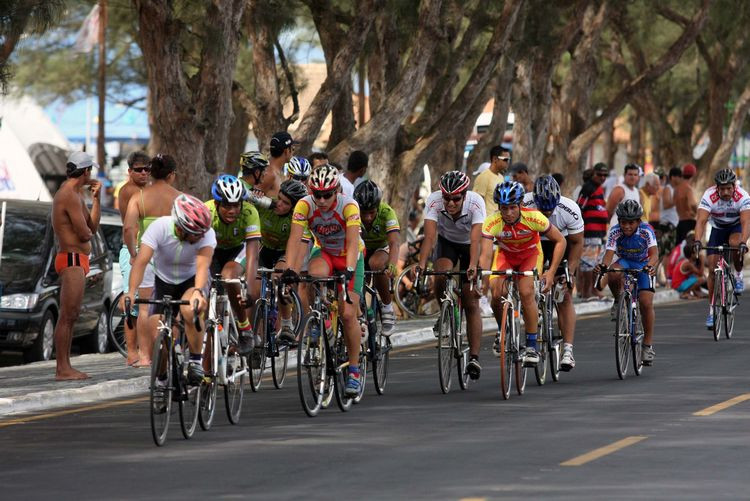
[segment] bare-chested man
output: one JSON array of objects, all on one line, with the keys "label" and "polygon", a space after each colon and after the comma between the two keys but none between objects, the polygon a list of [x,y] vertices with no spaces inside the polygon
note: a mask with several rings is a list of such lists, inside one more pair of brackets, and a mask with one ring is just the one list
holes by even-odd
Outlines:
[{"label": "bare-chested man", "polygon": [[[152,184],[130,198],[125,216],[123,234],[125,243],[131,256],[135,256],[142,237],[149,225],[159,217],[170,215],[174,199],[181,193],[172,186],[175,180],[176,172],[176,161],[170,156],[161,154],[152,158],[149,163],[151,176],[153,180]],[[152,346],[159,317],[155,316],[147,324],[143,323],[148,315],[147,309],[143,308],[139,310],[139,320],[144,319],[136,326],[140,345],[144,345],[144,350],[139,350],[139,366],[151,366],[151,350],[147,346]],[[155,277],[153,268],[150,264],[146,269],[138,293],[140,297],[150,297],[155,283]]]},{"label": "bare-chested man", "polygon": [[[73,327],[79,315],[84,293],[85,282],[89,269],[89,257],[91,250],[91,239],[98,228],[100,217],[100,207],[101,183],[91,178],[91,171],[95,164],[91,156],[83,152],[74,152],[68,157],[66,169],[68,179],[61,186],[53,199],[52,218],[53,228],[59,242],[59,251],[55,259],[55,268],[60,278],[61,285],[60,298],[60,315],[54,333],[57,365],[56,370],[56,380],[77,380],[90,378],[87,374],[72,368],[70,360]],[[86,207],[83,193],[84,187],[89,187],[93,200],[91,211]]]},{"label": "bare-chested man", "polygon": [[[150,157],[142,151],[134,151],[127,157],[128,171],[128,180],[119,190],[117,207],[122,207],[121,216],[124,226],[127,207],[132,196],[141,193],[143,189],[150,181]],[[127,348],[127,357],[126,362],[128,366],[139,367],[143,364],[139,360],[150,361],[150,352],[152,348],[150,340],[151,336],[147,333],[147,305],[142,305],[143,315],[138,316],[136,328],[129,328],[125,322],[124,328],[125,340]],[[125,242],[125,237],[123,231],[123,244],[119,254],[119,263],[123,281],[123,291],[127,295],[130,272],[135,254],[131,254]],[[139,325],[143,334],[138,338],[136,333]],[[124,303],[119,307],[124,308]]]},{"label": "bare-chested man", "polygon": [[696,175],[696,169],[694,165],[690,164],[686,164],[683,168],[683,174],[682,178],[677,178],[673,181],[674,191],[673,198],[679,221],[677,226],[676,235],[676,244],[681,243],[689,232],[695,229],[697,210],[697,201],[692,186],[691,179]]}]

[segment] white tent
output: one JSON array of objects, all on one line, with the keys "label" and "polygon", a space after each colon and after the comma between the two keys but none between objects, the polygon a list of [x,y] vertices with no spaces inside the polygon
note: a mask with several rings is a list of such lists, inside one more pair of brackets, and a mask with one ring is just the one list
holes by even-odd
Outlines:
[{"label": "white tent", "polygon": [[6,96],[0,100],[0,117],[2,117],[2,124],[9,127],[27,151],[34,143],[41,143],[50,144],[67,151],[73,150],[67,139],[44,111],[34,100],[29,97],[14,98]]},{"label": "white tent", "polygon": [[51,197],[37,170],[23,145],[14,134],[9,127],[0,125],[0,198],[51,201]]}]

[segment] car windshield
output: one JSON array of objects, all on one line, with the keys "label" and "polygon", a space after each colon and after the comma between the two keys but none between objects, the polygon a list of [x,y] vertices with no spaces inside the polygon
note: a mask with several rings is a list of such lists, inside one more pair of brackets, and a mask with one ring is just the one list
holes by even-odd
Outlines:
[{"label": "car windshield", "polygon": [[116,259],[122,246],[122,226],[120,225],[109,224],[102,222],[100,225],[105,237],[108,249]]},{"label": "car windshield", "polygon": [[11,291],[7,289],[30,291],[34,287],[34,283],[44,270],[47,257],[47,247],[45,243],[47,239],[48,214],[44,212],[32,211],[21,211],[8,208],[6,214],[3,241],[2,256],[0,263],[0,284],[3,290],[3,294]]}]

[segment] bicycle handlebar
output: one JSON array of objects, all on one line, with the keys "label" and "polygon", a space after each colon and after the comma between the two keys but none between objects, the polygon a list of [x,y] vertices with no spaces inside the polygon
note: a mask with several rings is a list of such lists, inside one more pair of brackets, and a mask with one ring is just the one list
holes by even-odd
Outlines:
[{"label": "bicycle handlebar", "polygon": [[604,269],[599,272],[595,281],[594,286],[597,290],[602,290],[601,281],[605,273],[624,273],[635,277],[639,272],[645,272],[645,267],[641,268],[612,268]]},{"label": "bicycle handlebar", "polygon": [[743,250],[743,248],[739,246],[719,245],[721,246],[702,246],[701,244],[700,249],[703,250],[715,250],[721,252],[726,250],[727,251],[739,251]]},{"label": "bicycle handlebar", "polygon": [[[159,300],[136,298],[135,300],[135,304],[146,304],[179,306],[184,305],[190,305],[189,301],[185,300],[176,300],[167,295]],[[132,305],[129,296],[124,299],[125,305],[126,321],[128,328],[132,329],[133,327],[131,309]],[[197,311],[197,306],[193,308]]]},{"label": "bicycle handlebar", "polygon": [[281,281],[286,284],[295,283],[322,283],[343,284],[342,288],[344,296],[345,302],[352,305],[352,302],[346,285],[346,279],[345,275],[341,274],[337,276],[325,277],[303,276],[298,276],[293,279],[287,278]]}]

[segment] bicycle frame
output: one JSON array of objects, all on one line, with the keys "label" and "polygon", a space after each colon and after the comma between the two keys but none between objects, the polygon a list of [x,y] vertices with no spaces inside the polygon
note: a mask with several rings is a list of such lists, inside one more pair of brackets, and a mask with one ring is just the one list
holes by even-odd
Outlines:
[{"label": "bicycle frame", "polygon": [[[231,384],[246,374],[248,370],[234,371],[231,377],[227,379],[226,364],[220,364],[220,357],[226,357],[228,347],[233,340],[235,344],[238,340],[229,338],[227,331],[234,331],[228,327],[235,325],[234,313],[225,290],[219,293],[218,285],[239,284],[241,288],[240,297],[246,297],[246,286],[244,278],[236,279],[224,279],[219,275],[215,275],[209,294],[209,306],[206,330],[204,334],[204,348],[210,332],[212,343],[212,360],[210,377],[216,378],[221,385]],[[227,333],[222,336],[222,332]]]}]

